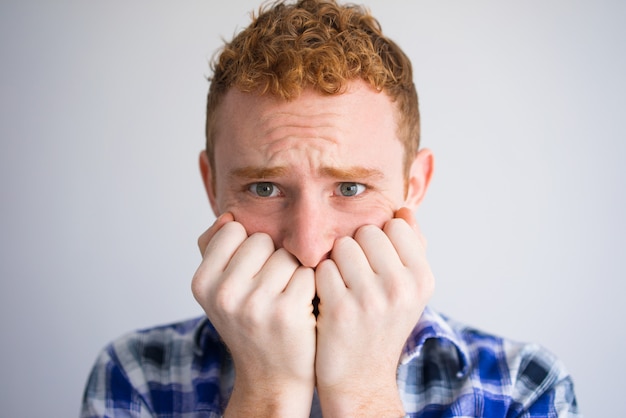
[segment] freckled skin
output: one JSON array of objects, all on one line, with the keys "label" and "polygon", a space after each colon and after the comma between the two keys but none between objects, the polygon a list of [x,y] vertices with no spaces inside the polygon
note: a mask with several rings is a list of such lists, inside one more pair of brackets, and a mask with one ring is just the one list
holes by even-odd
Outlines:
[{"label": "freckled skin", "polygon": [[[215,144],[215,190],[208,190],[214,213],[232,212],[237,221],[242,223],[248,233],[265,232],[271,236],[277,248],[285,248],[305,266],[314,267],[327,256],[336,238],[353,235],[361,225],[372,224],[381,227],[405,203],[403,163],[404,148],[396,136],[395,107],[386,94],[377,92],[362,82],[354,82],[347,93],[337,96],[323,96],[306,89],[299,98],[289,102],[232,90],[225,97],[218,116],[220,129]],[[285,172],[273,178],[239,178],[229,174],[244,167],[264,168],[283,167]],[[366,168],[379,174],[369,178],[344,178],[322,172],[323,167],[345,169]],[[250,184],[261,181],[273,183],[280,192],[279,196],[264,198],[255,195],[248,190]],[[340,182],[358,182],[368,186],[364,192],[355,196],[343,196],[337,192]]]}]

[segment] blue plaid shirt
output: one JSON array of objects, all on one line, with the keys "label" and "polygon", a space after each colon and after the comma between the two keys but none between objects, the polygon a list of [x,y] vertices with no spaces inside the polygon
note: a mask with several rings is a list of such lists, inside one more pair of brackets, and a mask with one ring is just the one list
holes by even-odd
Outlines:
[{"label": "blue plaid shirt", "polygon": [[[407,342],[400,360],[397,377],[399,391],[407,417],[579,417],[572,379],[558,360],[550,353],[536,345],[516,343],[477,331],[450,320],[427,307]],[[220,417],[228,400],[234,377],[232,360],[212,325],[205,317],[132,333],[112,343],[99,356],[89,378],[83,400],[81,417]],[[321,416],[318,399],[315,395],[310,416]]]}]

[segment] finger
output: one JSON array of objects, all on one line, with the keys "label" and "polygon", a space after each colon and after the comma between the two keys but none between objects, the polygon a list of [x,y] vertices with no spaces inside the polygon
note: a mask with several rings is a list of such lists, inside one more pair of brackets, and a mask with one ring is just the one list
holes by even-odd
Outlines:
[{"label": "finger", "polygon": [[198,302],[203,298],[215,287],[235,252],[248,236],[245,229],[239,222],[228,222],[221,226],[206,246],[203,259],[192,280],[192,291]]},{"label": "finger", "polygon": [[256,286],[260,288],[265,292],[274,296],[284,291],[293,275],[300,265],[296,258],[287,251],[281,248],[269,255],[267,260],[260,270],[255,278]]},{"label": "finger", "polygon": [[[378,227],[371,225],[366,225],[358,229],[355,234],[355,240],[361,249],[367,259],[370,269],[375,273],[386,277],[390,274],[397,271],[399,267],[403,267],[401,259],[394,246],[387,235]],[[404,221],[397,220],[401,222],[410,230],[410,227]]]},{"label": "finger", "polygon": [[392,219],[386,223],[383,229],[386,234],[394,246],[404,265],[408,267],[410,271],[414,272],[413,277],[417,279],[418,289],[418,294],[420,299],[426,301],[432,296],[434,289],[434,278],[426,257],[424,244],[420,240],[421,234],[414,228],[410,228],[407,223],[399,219]]},{"label": "finger", "polygon": [[313,269],[300,266],[296,268],[284,291],[284,295],[289,298],[296,298],[303,301],[312,307],[312,301],[315,295],[315,273]]},{"label": "finger", "polygon": [[410,227],[414,230],[418,237],[423,247],[426,248],[427,244],[427,240],[422,233],[420,228],[413,214],[409,209],[405,207],[400,207],[402,208],[398,209],[394,215],[394,218],[398,218],[402,219],[408,223]]},{"label": "finger", "polygon": [[331,253],[331,258],[335,263],[341,278],[345,284],[344,286],[351,289],[357,289],[364,282],[366,275],[372,271],[368,260],[362,249],[355,239],[348,237],[343,237],[336,240]]},{"label": "finger", "polygon": [[321,313],[321,307],[325,304],[334,304],[336,300],[341,299],[345,294],[347,290],[346,286],[335,262],[331,259],[326,259],[319,264],[315,270],[315,287],[320,300],[319,304]]},{"label": "finger", "polygon": [[383,233],[387,236],[402,264],[408,267],[415,267],[421,264],[420,260],[425,260],[425,250],[418,234],[415,229],[410,227],[407,223],[400,219],[394,218],[386,223],[383,227]]},{"label": "finger", "polygon": [[213,271],[217,271],[221,272],[225,270],[233,256],[239,247],[247,238],[247,234],[243,225],[235,221],[223,224],[209,242],[205,250],[204,257],[200,267],[208,267]]},{"label": "finger", "polygon": [[406,207],[402,207],[396,211],[394,215],[394,218],[398,218],[403,219],[413,228],[417,227],[417,223],[414,217],[412,212]]},{"label": "finger", "polygon": [[[236,250],[233,255],[224,271],[226,277],[232,280],[243,283],[247,281],[251,282],[254,277],[258,274],[275,250],[273,242],[270,236],[264,233],[255,233],[246,238]],[[227,229],[225,225],[222,230]],[[217,237],[221,231],[215,236]]]},{"label": "finger", "polygon": [[204,256],[208,244],[215,234],[226,223],[234,220],[234,216],[230,212],[226,212],[218,217],[215,221],[212,226],[207,229],[198,239],[198,246],[200,250],[200,254]]}]

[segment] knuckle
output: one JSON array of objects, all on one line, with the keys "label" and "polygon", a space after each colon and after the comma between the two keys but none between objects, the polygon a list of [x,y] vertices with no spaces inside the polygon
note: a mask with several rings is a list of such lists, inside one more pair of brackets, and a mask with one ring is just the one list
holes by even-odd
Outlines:
[{"label": "knuckle", "polygon": [[262,232],[256,232],[251,235],[245,239],[245,245],[256,249],[262,249],[266,251],[274,251],[274,242],[271,237],[267,234]]},{"label": "knuckle", "polygon": [[333,250],[342,253],[347,251],[351,251],[356,245],[357,247],[356,241],[352,238],[348,236],[345,236],[338,238],[335,242]]},{"label": "knuckle", "polygon": [[295,257],[285,249],[283,248],[278,248],[280,249],[276,250],[273,256],[278,258],[280,259],[291,260],[295,260]]},{"label": "knuckle", "polygon": [[391,233],[398,232],[408,229],[409,227],[408,223],[403,219],[399,218],[393,218],[386,223],[385,228],[385,232]]},{"label": "knuckle", "polygon": [[398,240],[403,240],[402,236],[403,237],[409,237],[414,236],[415,232],[409,224],[404,220],[399,218],[395,218],[387,222],[383,229],[386,236],[388,236],[391,241],[396,242],[402,242]]},{"label": "knuckle", "polygon": [[221,312],[232,315],[237,311],[237,299],[233,291],[232,287],[224,282],[215,289],[215,293],[213,297],[213,304],[216,309]]},{"label": "knuckle", "polygon": [[246,230],[242,224],[238,222],[232,221],[224,224],[218,233],[226,234],[231,235],[237,236],[243,239],[247,236]]},{"label": "knuckle", "polygon": [[203,299],[207,292],[208,288],[208,284],[207,275],[205,270],[202,265],[195,272],[191,282],[191,288],[193,296],[199,301]]},{"label": "knuckle", "polygon": [[414,286],[410,282],[404,281],[400,281],[395,285],[390,287],[387,291],[387,298],[389,305],[395,308],[403,309],[410,306],[414,305],[415,301],[415,297]]},{"label": "knuckle", "polygon": [[260,243],[266,242],[267,234],[260,232],[254,232],[248,236],[248,240]]},{"label": "knuckle", "polygon": [[283,248],[280,248],[273,253],[270,257],[273,260],[285,266],[289,266],[293,272],[294,275],[300,266],[300,265],[296,258],[293,255]]},{"label": "knuckle", "polygon": [[323,314],[328,316],[331,323],[337,324],[337,326],[341,327],[345,324],[351,324],[355,322],[361,315],[358,310],[353,303],[347,302],[345,303],[341,303],[330,306],[326,310],[324,306],[320,306],[320,312]]},{"label": "knuckle", "polygon": [[261,292],[257,290],[251,293],[243,302],[240,308],[242,313],[243,320],[253,326],[263,323],[262,318],[265,311],[265,307],[267,303],[265,295]]},{"label": "knuckle", "polygon": [[388,312],[390,307],[395,305],[395,300],[387,295],[387,298],[379,297],[369,297],[366,307],[367,311],[374,317],[379,317],[383,316],[387,312]]},{"label": "knuckle", "polygon": [[381,234],[381,229],[374,225],[368,224],[369,225],[364,225],[358,228],[355,234],[355,240],[359,242],[362,240],[366,240],[371,239]]},{"label": "knuckle", "polygon": [[279,324],[287,326],[293,321],[294,317],[292,310],[286,304],[282,304],[278,303],[274,308],[272,315],[272,319],[275,324]]},{"label": "knuckle", "polygon": [[202,254],[204,251],[204,250],[208,244],[207,235],[206,237],[206,232],[204,233],[198,237],[197,241],[197,245],[201,252]]}]

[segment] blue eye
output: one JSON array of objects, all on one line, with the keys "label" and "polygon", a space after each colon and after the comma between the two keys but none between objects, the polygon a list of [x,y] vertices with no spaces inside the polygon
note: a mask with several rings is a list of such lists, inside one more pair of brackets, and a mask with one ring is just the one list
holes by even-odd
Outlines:
[{"label": "blue eye", "polygon": [[250,192],[259,197],[274,197],[278,195],[279,191],[277,187],[273,183],[267,182],[261,182],[255,183],[250,185],[248,189]]},{"label": "blue eye", "polygon": [[349,197],[358,195],[364,192],[366,188],[363,184],[352,182],[344,182],[339,184],[338,189],[338,194],[342,196]]}]

